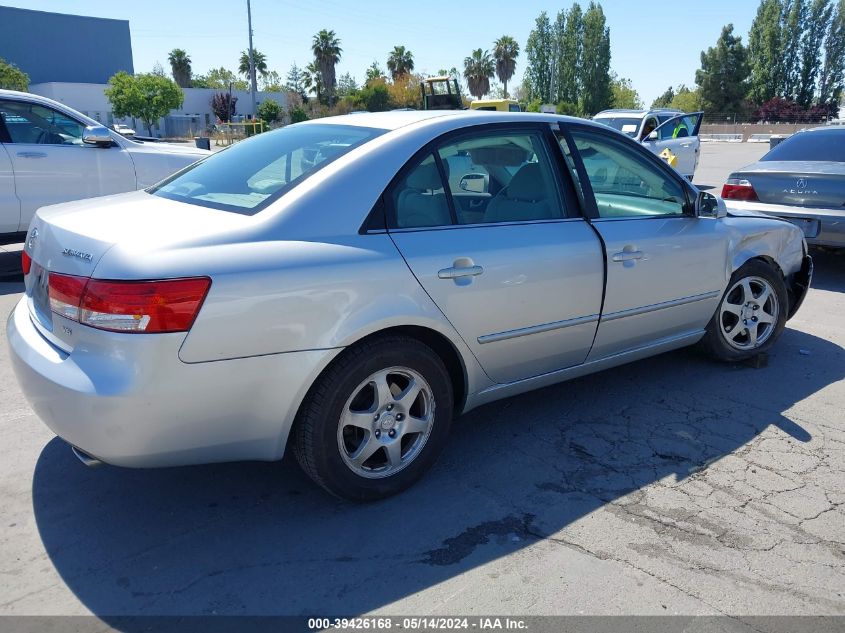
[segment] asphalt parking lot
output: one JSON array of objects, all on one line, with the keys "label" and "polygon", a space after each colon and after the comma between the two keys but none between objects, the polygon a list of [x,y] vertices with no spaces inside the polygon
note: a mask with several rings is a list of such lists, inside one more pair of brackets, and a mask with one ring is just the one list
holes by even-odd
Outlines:
[{"label": "asphalt parking lot", "polygon": [[[33,415],[12,376],[5,339],[0,346],[0,504],[4,523],[0,538],[0,615],[96,615],[106,621],[121,615],[259,614],[415,614],[798,615],[845,614],[845,255],[818,251],[813,290],[762,368],[716,364],[689,350],[682,350],[489,405],[460,419],[442,459],[420,484],[399,497],[366,506],[337,501],[312,485],[289,458],[279,464],[243,463],[161,470],[87,469]],[[766,146],[705,144],[696,182],[717,189],[729,171],[761,156]],[[22,283],[13,275],[0,284],[0,311],[7,315],[21,295]],[[0,257],[0,271],[18,255],[9,247]]]}]

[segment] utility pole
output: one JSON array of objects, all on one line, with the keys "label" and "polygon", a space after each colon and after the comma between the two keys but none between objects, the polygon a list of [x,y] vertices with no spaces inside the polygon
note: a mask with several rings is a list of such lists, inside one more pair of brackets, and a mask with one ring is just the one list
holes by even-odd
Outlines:
[{"label": "utility pole", "polygon": [[252,115],[254,121],[256,117],[256,93],[257,89],[255,63],[253,47],[253,34],[251,16],[251,9],[250,0],[247,0],[248,19],[249,39],[249,63],[251,86],[251,93]]}]

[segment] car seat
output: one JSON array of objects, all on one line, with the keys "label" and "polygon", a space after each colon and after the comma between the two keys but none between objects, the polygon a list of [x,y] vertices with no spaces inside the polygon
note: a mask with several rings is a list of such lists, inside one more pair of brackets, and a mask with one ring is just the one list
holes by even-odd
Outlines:
[{"label": "car seat", "polygon": [[484,222],[520,221],[544,219],[551,219],[559,216],[549,198],[549,192],[546,186],[541,168],[539,163],[527,163],[512,178],[508,185],[499,192],[490,202],[487,207],[484,218]]},{"label": "car seat", "polygon": [[397,227],[403,228],[452,225],[447,198],[443,190],[443,182],[435,162],[419,164],[405,179],[405,189],[399,194],[396,205]]}]

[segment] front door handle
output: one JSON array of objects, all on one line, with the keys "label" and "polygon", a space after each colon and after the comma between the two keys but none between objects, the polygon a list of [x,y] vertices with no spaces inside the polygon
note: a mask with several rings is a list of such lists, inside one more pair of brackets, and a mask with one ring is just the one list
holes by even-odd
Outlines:
[{"label": "front door handle", "polygon": [[438,270],[438,277],[441,279],[456,279],[466,277],[473,277],[482,274],[484,271],[483,267],[478,265],[461,267],[455,266]]},{"label": "front door handle", "polygon": [[612,256],[612,260],[615,262],[625,262],[635,260],[639,260],[643,258],[644,254],[641,250],[625,250],[617,253]]},{"label": "front door handle", "polygon": [[47,154],[43,152],[29,151],[19,151],[16,155],[23,158],[46,158]]}]

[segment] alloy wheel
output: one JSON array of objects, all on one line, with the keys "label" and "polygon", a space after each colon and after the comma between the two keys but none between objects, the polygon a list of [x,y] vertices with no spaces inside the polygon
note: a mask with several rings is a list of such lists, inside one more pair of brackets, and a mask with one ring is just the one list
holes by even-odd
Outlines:
[{"label": "alloy wheel", "polygon": [[719,324],[723,337],[731,347],[743,351],[752,350],[761,346],[770,338],[777,324],[780,308],[776,292],[770,283],[762,277],[753,276],[740,279],[729,290],[724,297],[719,311]]}]

